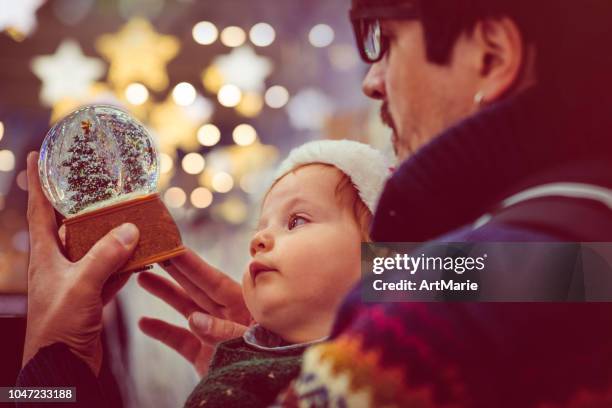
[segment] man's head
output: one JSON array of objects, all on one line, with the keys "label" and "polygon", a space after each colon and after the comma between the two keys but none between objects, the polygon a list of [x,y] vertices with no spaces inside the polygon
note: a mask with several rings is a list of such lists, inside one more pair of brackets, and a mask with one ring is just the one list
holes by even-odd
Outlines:
[{"label": "man's head", "polygon": [[363,90],[369,97],[383,101],[381,115],[384,122],[394,130],[393,140],[398,159],[404,159],[447,128],[479,110],[483,105],[490,104],[521,91],[555,70],[560,70],[569,62],[555,58],[564,44],[558,44],[562,31],[561,16],[568,15],[565,2],[546,0],[535,1],[512,0],[353,0],[351,16],[362,58],[373,64],[363,82]]}]

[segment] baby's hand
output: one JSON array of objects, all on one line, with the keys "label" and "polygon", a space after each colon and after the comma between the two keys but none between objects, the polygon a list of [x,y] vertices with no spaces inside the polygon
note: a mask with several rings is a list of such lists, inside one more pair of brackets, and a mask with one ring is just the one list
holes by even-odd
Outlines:
[{"label": "baby's hand", "polygon": [[139,326],[144,333],[164,343],[190,361],[201,376],[205,375],[216,344],[222,341],[241,336],[251,321],[251,317],[243,299],[240,285],[221,272],[209,265],[190,250],[185,255],[175,258],[172,263],[163,265],[164,269],[177,281],[178,285],[166,278],[147,272],[140,273],[138,279],[139,284],[148,291],[163,300],[188,319],[191,331],[157,319],[147,318],[141,319]]}]

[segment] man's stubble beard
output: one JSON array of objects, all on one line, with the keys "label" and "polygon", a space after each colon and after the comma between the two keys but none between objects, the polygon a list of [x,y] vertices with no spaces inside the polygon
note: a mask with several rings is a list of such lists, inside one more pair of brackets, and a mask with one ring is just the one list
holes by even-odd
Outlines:
[{"label": "man's stubble beard", "polygon": [[392,117],[389,111],[388,102],[383,100],[380,110],[380,116],[382,123],[391,129],[393,133],[391,142],[395,156],[398,157],[399,149],[398,145],[399,143],[399,136],[397,132],[397,129],[394,122]]}]

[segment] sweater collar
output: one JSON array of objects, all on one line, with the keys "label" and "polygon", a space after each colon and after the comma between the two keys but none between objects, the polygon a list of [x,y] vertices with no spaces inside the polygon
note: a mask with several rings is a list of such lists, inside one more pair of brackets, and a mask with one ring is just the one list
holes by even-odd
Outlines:
[{"label": "sweater collar", "polygon": [[467,224],[489,210],[529,177],[568,162],[597,158],[611,159],[610,120],[604,111],[609,105],[600,103],[602,109],[595,109],[579,100],[565,102],[547,87],[539,86],[487,108],[444,132],[399,166],[388,182],[382,195],[373,221],[372,236],[377,241],[423,242]]},{"label": "sweater collar", "polygon": [[247,329],[243,336],[243,340],[249,345],[258,349],[266,351],[279,352],[279,353],[292,351],[310,346],[327,340],[329,336],[308,342],[300,343],[290,343],[286,341],[280,336],[273,332],[258,324],[255,324]]}]

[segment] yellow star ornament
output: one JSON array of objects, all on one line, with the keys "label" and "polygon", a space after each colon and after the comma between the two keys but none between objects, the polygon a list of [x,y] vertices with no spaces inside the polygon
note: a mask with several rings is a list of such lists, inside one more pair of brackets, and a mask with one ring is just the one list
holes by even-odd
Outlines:
[{"label": "yellow star ornament", "polygon": [[132,82],[141,82],[156,91],[163,91],[168,85],[168,78],[166,70],[166,64],[178,54],[180,47],[180,42],[176,37],[168,35],[161,35],[155,32],[150,22],[142,18],[134,18],[121,28],[118,33],[101,35],[96,42],[96,49],[110,64],[108,79],[115,87],[122,89]]}]

